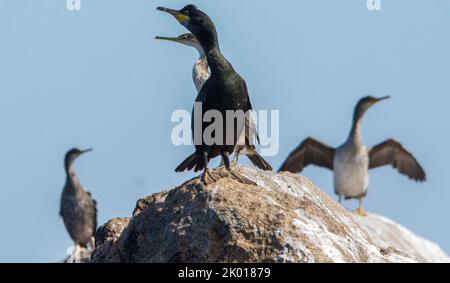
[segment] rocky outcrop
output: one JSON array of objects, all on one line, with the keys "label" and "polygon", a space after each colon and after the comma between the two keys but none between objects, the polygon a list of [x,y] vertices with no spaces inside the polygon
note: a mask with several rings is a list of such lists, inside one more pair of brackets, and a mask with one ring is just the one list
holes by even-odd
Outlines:
[{"label": "rocky outcrop", "polygon": [[360,225],[365,228],[373,242],[382,248],[387,249],[391,247],[406,252],[417,259],[420,262],[435,263],[450,262],[450,258],[439,246],[432,242],[414,234],[406,228],[395,222],[379,215],[373,214],[369,214],[367,217],[355,216],[355,218]]},{"label": "rocky outcrop", "polygon": [[114,251],[115,248],[118,248],[117,242],[123,231],[127,226],[129,224],[130,218],[123,217],[125,218],[114,218],[110,220],[105,224],[98,228],[96,234],[96,248],[91,255],[92,259],[97,258],[102,258],[103,261],[108,262],[119,262],[124,261],[119,257],[116,256],[120,254]]},{"label": "rocky outcrop", "polygon": [[369,235],[371,231],[343,207],[329,197],[304,177],[288,173],[258,172],[252,169],[240,167],[240,173],[255,181],[259,185],[253,186],[241,184],[230,178],[224,178],[209,186],[203,185],[197,177],[171,190],[154,194],[138,201],[131,218],[112,219],[100,228],[97,234],[97,247],[92,256],[92,262],[414,262],[424,260],[419,255],[400,249],[404,246],[384,245]]}]

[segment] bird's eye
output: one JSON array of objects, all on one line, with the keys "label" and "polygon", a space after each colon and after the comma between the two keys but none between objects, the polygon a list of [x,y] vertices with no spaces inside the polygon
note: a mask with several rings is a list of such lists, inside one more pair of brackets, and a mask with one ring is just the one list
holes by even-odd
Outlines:
[{"label": "bird's eye", "polygon": [[190,12],[186,10],[184,13],[186,16],[189,16],[190,13],[188,13]]}]

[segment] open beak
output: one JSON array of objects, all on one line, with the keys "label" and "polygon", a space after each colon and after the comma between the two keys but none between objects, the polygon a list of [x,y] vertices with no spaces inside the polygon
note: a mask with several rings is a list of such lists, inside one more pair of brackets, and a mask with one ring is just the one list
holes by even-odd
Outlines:
[{"label": "open beak", "polygon": [[189,17],[181,13],[180,11],[167,8],[163,7],[157,7],[157,10],[165,12],[170,14],[176,18],[179,23],[183,23],[188,20],[189,20]]},{"label": "open beak", "polygon": [[164,40],[171,41],[179,43],[183,43],[181,39],[177,37],[170,37],[156,36],[155,39]]},{"label": "open beak", "polygon": [[88,148],[88,149],[81,151],[81,155],[82,154],[89,152],[93,150],[92,148]]}]

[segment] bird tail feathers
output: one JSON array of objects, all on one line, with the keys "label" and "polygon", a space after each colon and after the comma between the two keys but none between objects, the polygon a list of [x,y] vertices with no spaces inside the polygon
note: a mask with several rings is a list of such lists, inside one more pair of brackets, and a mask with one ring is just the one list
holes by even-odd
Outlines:
[{"label": "bird tail feathers", "polygon": [[201,156],[197,151],[186,158],[175,170],[177,172],[182,172],[188,170],[188,171],[194,169],[195,172],[202,170],[205,166],[203,156]]},{"label": "bird tail feathers", "polygon": [[255,152],[254,154],[248,155],[248,157],[253,164],[254,165],[259,168],[266,171],[271,171],[272,169],[271,165],[259,155],[259,154]]}]

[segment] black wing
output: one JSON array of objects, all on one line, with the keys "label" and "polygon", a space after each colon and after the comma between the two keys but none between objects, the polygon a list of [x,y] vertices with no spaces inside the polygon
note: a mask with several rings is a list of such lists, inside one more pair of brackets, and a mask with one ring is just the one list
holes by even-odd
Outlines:
[{"label": "black wing", "polygon": [[307,166],[311,164],[316,165],[321,167],[325,167],[332,170],[333,168],[333,162],[335,153],[335,149],[324,144],[312,138],[307,138],[290,154],[280,168],[279,171],[288,171],[292,173],[296,173],[300,172]]},{"label": "black wing", "polygon": [[402,174],[406,175],[411,179],[421,182],[426,180],[426,175],[424,171],[413,155],[408,151],[398,142],[392,139],[389,139],[379,144],[372,148],[369,152],[369,156],[370,160],[369,164],[369,168],[374,168],[386,165],[390,165],[398,170]]}]

